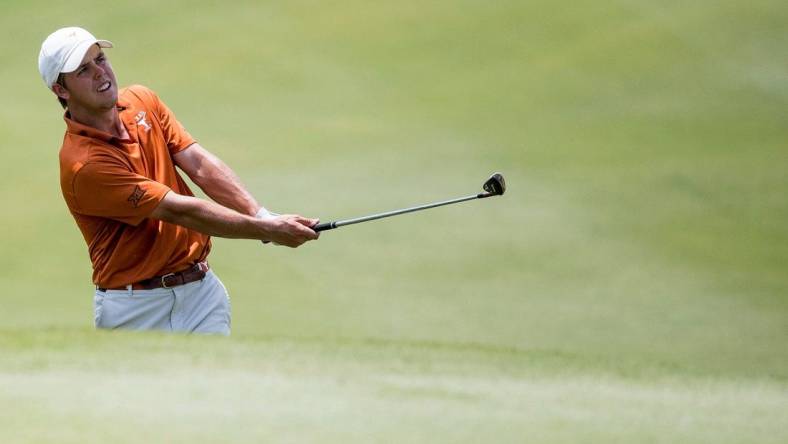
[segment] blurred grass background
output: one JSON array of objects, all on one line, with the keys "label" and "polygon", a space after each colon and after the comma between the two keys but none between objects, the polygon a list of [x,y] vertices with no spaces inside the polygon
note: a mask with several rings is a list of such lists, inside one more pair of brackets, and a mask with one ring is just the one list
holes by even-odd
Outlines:
[{"label": "blurred grass background", "polygon": [[[469,1],[383,2],[348,1],[231,2],[140,1],[129,3],[6,1],[0,4],[0,23],[8,37],[2,45],[0,126],[2,219],[0,270],[3,316],[0,320],[0,401],[18,407],[0,422],[2,442],[202,441],[385,442],[784,442],[788,423],[788,272],[788,8],[780,2],[575,2]],[[92,332],[90,265],[85,246],[59,194],[57,153],[64,127],[59,106],[38,77],[36,59],[41,42],[54,28],[77,24],[117,45],[107,52],[121,84],[142,83],[157,91],[201,144],[229,163],[263,204],[272,209],[335,220],[474,192],[492,171],[502,170],[510,187],[506,196],[324,233],[319,241],[297,250],[263,247],[256,242],[215,239],[211,263],[232,294],[234,321],[231,339]],[[136,419],[106,424],[110,409]],[[167,431],[173,414],[178,427]]]}]

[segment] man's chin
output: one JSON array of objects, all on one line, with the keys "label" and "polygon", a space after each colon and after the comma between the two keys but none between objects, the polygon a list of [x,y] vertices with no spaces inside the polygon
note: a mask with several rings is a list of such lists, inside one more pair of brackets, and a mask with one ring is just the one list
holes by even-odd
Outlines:
[{"label": "man's chin", "polygon": [[118,96],[117,91],[106,92],[97,98],[96,102],[97,108],[104,109],[111,109],[115,108],[117,104]]},{"label": "man's chin", "polygon": [[118,97],[118,92],[117,88],[113,85],[106,91],[99,93],[101,102],[110,102],[114,105],[117,101]]},{"label": "man's chin", "polygon": [[115,107],[117,103],[118,99],[118,94],[116,93],[112,95],[111,96],[111,100],[108,100],[108,103],[111,105],[109,106]]}]

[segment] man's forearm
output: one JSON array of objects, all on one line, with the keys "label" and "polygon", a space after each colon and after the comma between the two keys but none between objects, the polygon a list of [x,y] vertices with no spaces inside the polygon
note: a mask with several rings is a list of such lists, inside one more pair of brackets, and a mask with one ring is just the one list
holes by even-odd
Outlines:
[{"label": "man's forearm", "polygon": [[208,235],[227,238],[236,238],[270,240],[270,231],[264,221],[251,217],[209,201],[189,196],[184,196],[169,192],[151,215],[151,217],[186,227]]},{"label": "man's forearm", "polygon": [[235,210],[246,215],[255,215],[261,207],[242,183],[233,170],[217,157],[195,143],[182,154],[176,154],[176,162],[189,176],[195,184],[199,186],[210,198],[221,205]]}]

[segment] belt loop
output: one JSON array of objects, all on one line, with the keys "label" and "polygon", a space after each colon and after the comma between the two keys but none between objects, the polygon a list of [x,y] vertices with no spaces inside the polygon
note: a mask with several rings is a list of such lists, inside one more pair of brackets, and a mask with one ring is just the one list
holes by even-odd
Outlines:
[{"label": "belt loop", "polygon": [[126,286],[127,292],[128,292],[128,296],[132,296],[133,292],[133,286],[134,285],[130,284]]}]

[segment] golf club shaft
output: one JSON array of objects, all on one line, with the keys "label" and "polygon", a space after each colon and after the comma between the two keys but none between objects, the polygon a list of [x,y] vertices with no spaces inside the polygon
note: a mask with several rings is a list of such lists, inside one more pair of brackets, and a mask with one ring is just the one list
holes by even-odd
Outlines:
[{"label": "golf club shaft", "polygon": [[350,225],[384,218],[408,213],[437,207],[476,199],[490,197],[490,193],[480,193],[478,194],[429,204],[381,213],[350,219],[331,222],[321,223],[312,228],[317,232],[338,228],[346,225]]}]

